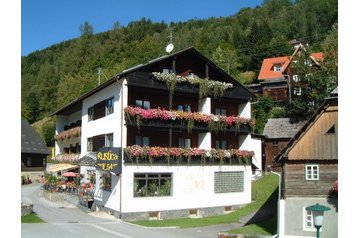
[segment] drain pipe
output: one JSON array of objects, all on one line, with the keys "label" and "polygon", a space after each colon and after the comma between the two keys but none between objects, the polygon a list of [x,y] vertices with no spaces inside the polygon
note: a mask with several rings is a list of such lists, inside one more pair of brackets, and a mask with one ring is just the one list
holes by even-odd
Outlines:
[{"label": "drain pipe", "polygon": [[280,233],[280,207],[281,191],[281,174],[273,171],[270,171],[270,173],[277,175],[279,179],[278,195],[277,208],[277,234],[272,237],[279,237]]}]

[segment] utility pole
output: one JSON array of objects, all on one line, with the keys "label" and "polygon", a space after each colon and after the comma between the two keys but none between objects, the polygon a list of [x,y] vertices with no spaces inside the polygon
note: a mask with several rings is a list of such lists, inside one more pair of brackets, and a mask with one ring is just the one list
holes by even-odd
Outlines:
[{"label": "utility pole", "polygon": [[100,85],[101,81],[101,67],[98,67],[98,85]]}]

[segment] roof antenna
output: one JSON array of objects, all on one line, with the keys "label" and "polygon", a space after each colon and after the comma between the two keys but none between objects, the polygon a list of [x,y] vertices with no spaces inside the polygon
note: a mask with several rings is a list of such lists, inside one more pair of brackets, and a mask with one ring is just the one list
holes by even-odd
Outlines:
[{"label": "roof antenna", "polygon": [[170,42],[166,47],[166,52],[169,54],[173,51],[174,47],[174,45],[172,43],[172,29],[170,29]]}]

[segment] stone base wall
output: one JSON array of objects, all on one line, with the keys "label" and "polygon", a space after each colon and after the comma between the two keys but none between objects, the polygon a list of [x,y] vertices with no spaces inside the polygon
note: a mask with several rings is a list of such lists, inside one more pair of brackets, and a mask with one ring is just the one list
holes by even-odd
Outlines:
[{"label": "stone base wall", "polygon": [[220,215],[226,214],[238,209],[244,205],[223,206],[217,207],[212,207],[193,209],[168,210],[164,211],[139,212],[128,213],[124,213],[120,214],[120,212],[108,208],[98,204],[94,203],[91,210],[101,211],[105,211],[109,214],[126,221],[147,220],[161,220],[183,218],[199,218]]},{"label": "stone base wall", "polygon": [[33,204],[23,204],[22,202],[21,207],[21,216],[27,215],[32,213],[33,211]]},{"label": "stone base wall", "polygon": [[42,190],[42,196],[49,200],[53,202],[61,202],[63,201],[68,202],[72,204],[77,205],[79,204],[79,200],[78,196],[71,194],[65,193],[51,192],[44,190]]}]

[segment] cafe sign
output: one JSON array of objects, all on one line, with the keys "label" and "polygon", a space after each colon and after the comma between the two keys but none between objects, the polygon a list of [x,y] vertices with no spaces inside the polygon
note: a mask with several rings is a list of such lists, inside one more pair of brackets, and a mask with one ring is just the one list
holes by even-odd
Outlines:
[{"label": "cafe sign", "polygon": [[122,148],[116,147],[106,147],[99,149],[97,152],[97,156],[96,165],[97,169],[107,172],[111,172],[115,174],[120,174],[122,171],[122,155],[121,157]]}]

